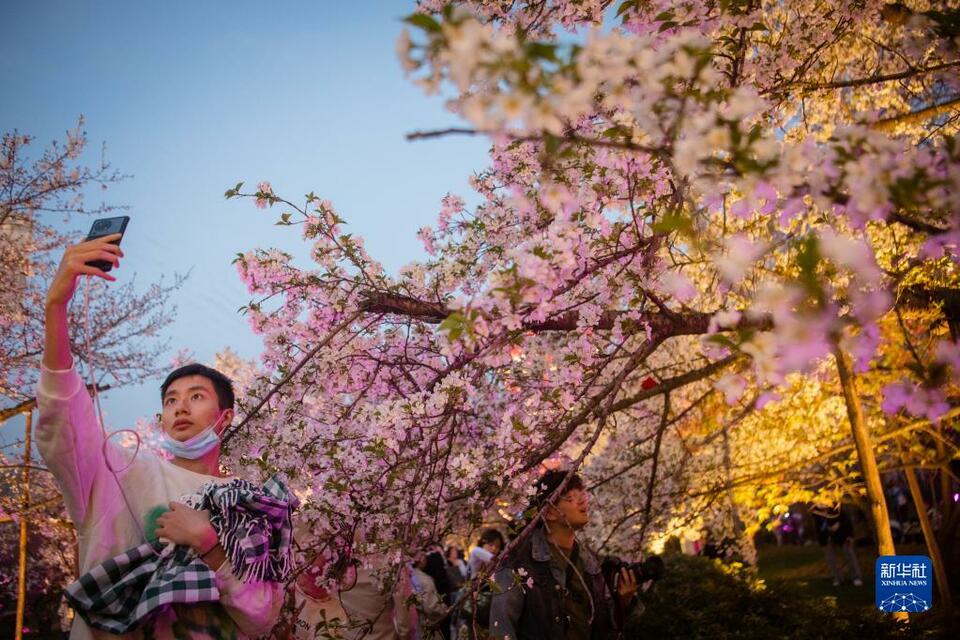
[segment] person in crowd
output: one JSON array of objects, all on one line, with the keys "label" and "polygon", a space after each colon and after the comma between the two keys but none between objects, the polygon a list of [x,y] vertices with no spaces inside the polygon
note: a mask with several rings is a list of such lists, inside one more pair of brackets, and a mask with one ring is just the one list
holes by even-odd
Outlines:
[{"label": "person in crowd", "polygon": [[446,565],[449,578],[455,590],[460,588],[469,575],[469,570],[467,564],[464,559],[463,551],[455,544],[451,544],[446,547],[444,554],[447,562]]},{"label": "person in crowd", "polygon": [[715,559],[721,557],[717,544],[711,536],[709,529],[705,528],[701,530],[701,536],[698,545],[698,554],[708,558]]},{"label": "person in crowd", "polygon": [[[441,547],[435,546],[429,549],[425,557],[424,564],[421,570],[432,579],[442,602],[445,606],[449,606],[455,599],[460,585],[451,580],[451,575]],[[451,617],[446,611],[440,629],[444,640],[451,640]]]},{"label": "person in crowd", "polygon": [[496,556],[501,552],[505,545],[503,536],[501,532],[495,528],[487,528],[482,531],[476,547],[471,550],[468,561],[469,576],[472,578],[477,576],[486,565]]},{"label": "person in crowd", "polygon": [[[294,640],[314,640],[319,633],[339,638],[340,632],[346,624],[347,616],[343,609],[338,596],[338,585],[326,585],[323,578],[327,568],[326,558],[319,554],[305,570],[300,573],[293,585],[293,600],[294,616],[292,629],[281,637],[292,636]],[[342,582],[352,585],[355,574],[355,567],[350,566]]]},{"label": "person in crowd", "polygon": [[[269,632],[278,618],[283,598],[282,583],[238,579],[206,511],[191,508],[179,501],[211,483],[227,483],[233,480],[220,472],[220,436],[234,418],[234,395],[231,381],[219,371],[195,363],[169,373],[161,386],[163,446],[170,460],[141,449],[133,456],[103,434],[92,400],[74,366],[68,308],[82,274],[111,281],[115,278],[90,262],[105,261],[118,268],[123,252],[114,244],[120,233],[68,246],[50,285],[45,302],[45,339],[37,397],[39,416],[36,432],[37,448],[60,487],[69,516],[77,528],[79,542],[78,559],[81,574],[148,541],[147,530],[191,554],[213,571],[218,600],[164,607],[133,634],[136,638],[148,633],[157,640],[179,638],[177,629],[191,628],[191,638],[258,637]],[[107,636],[77,615],[70,634],[76,640]]]},{"label": "person in crowd", "polygon": [[[492,596],[489,631],[492,637],[513,640],[530,640],[546,638],[561,640],[598,640],[618,637],[616,610],[618,604],[629,614],[636,604],[637,581],[632,571],[624,569],[617,575],[613,592],[603,577],[599,560],[576,536],[589,521],[589,496],[581,478],[571,472],[550,469],[536,483],[536,493],[530,510],[541,513],[535,528],[504,560],[496,575],[499,591]],[[554,495],[565,481],[559,495]]]},{"label": "person in crowd", "polygon": [[838,555],[839,550],[846,558],[847,569],[853,584],[858,587],[863,585],[862,576],[854,546],[854,527],[849,513],[839,505],[818,505],[813,508],[812,512],[817,529],[818,539],[819,544],[825,548],[826,560],[832,574],[834,587],[840,586],[843,576],[840,570]]},{"label": "person in crowd", "polygon": [[[458,605],[456,609],[457,619],[454,624],[456,635],[471,637],[473,629],[484,634],[489,623],[490,605],[492,595],[489,582],[480,579],[506,545],[502,534],[498,529],[490,527],[483,530],[480,535],[476,546],[470,551],[467,562],[467,579],[471,581],[463,585],[456,596]],[[466,589],[469,584],[472,590]]]},{"label": "person in crowd", "polygon": [[356,569],[356,577],[352,586],[342,588],[339,593],[340,603],[348,618],[348,622],[341,635],[346,640],[407,640],[410,636],[415,614],[408,605],[408,600],[414,592],[409,571],[403,571],[391,588],[386,588],[389,583],[385,574],[387,565],[385,559],[379,558],[372,561],[370,567],[360,567]]},{"label": "person in crowd", "polygon": [[411,568],[411,582],[416,603],[415,608],[416,617],[409,640],[449,640],[449,624],[448,609],[445,602],[444,591],[450,591],[441,551],[437,548],[429,550],[418,557]]},{"label": "person in crowd", "polygon": [[[453,606],[457,601],[461,594],[461,590],[468,577],[468,568],[462,551],[455,543],[447,546],[444,552],[446,562],[445,565],[449,583],[452,590],[447,599],[448,606]],[[458,611],[452,611],[450,617],[450,637],[455,637],[457,633],[458,623]]]}]

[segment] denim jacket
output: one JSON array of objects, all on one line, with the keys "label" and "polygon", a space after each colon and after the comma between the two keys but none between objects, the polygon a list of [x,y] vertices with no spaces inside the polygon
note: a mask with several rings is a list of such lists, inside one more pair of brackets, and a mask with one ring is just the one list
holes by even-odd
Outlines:
[{"label": "denim jacket", "polygon": [[[564,595],[566,591],[566,570],[553,564],[550,548],[542,526],[511,553],[495,576],[500,591],[492,597],[489,631],[492,637],[508,640],[521,640],[562,639],[564,635]],[[604,640],[617,637],[613,626],[613,600],[601,573],[601,566],[596,556],[581,544],[578,551],[594,606],[591,640]],[[518,569],[523,569],[527,574],[518,576]],[[533,580],[532,586],[527,585],[528,578]]]}]

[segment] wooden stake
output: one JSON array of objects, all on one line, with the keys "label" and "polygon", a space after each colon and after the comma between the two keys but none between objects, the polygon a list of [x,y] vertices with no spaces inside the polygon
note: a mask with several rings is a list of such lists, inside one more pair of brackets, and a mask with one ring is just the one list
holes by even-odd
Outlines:
[{"label": "wooden stake", "polygon": [[[833,350],[852,432],[864,481],[872,519],[877,538],[879,556],[888,556],[896,553],[891,531],[889,517],[880,476],[873,447],[864,415],[851,359],[842,347],[835,345]],[[903,620],[908,620],[907,612],[894,612],[894,617]]]},{"label": "wooden stake", "polygon": [[29,478],[31,454],[31,442],[32,410],[26,412],[23,479],[22,508],[20,516],[19,547],[19,558],[16,619],[15,636],[16,640],[22,640],[26,598],[26,566],[28,526],[29,486]]},{"label": "wooden stake", "polygon": [[912,468],[906,468],[905,473],[909,489],[917,512],[929,555],[933,565],[935,578],[942,605],[946,607],[945,611],[952,613],[951,593],[947,579],[947,575],[938,544],[926,508],[919,485],[915,475],[916,470]]}]

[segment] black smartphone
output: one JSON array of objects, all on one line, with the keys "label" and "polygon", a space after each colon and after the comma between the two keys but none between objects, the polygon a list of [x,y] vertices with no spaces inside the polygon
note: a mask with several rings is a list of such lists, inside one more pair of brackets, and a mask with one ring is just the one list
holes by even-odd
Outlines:
[{"label": "black smartphone", "polygon": [[[120,233],[121,237],[110,243],[119,246],[122,236],[130,219],[129,216],[117,216],[119,217],[103,218],[95,220],[85,240],[91,240],[116,233]],[[85,263],[106,272],[112,269],[113,264],[108,261],[96,260]]]}]

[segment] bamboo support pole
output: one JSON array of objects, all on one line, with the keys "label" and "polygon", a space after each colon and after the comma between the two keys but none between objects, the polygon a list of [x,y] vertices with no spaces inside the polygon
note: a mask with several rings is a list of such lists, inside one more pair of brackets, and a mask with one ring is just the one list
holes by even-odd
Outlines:
[{"label": "bamboo support pole", "polygon": [[906,469],[905,473],[908,485],[918,516],[928,551],[933,565],[935,578],[941,602],[947,612],[952,612],[951,594],[945,568],[935,534],[931,523],[914,469]]},{"label": "bamboo support pole", "polygon": [[[855,443],[868,501],[877,539],[878,552],[880,556],[891,556],[896,554],[880,474],[860,398],[851,358],[841,346],[835,345],[834,355],[853,437]],[[895,612],[893,616],[904,621],[909,618],[906,612]]]},{"label": "bamboo support pole", "polygon": [[19,545],[19,554],[15,640],[22,640],[26,598],[26,573],[27,551],[28,523],[29,516],[26,510],[29,506],[30,496],[29,483],[31,448],[32,410],[25,413],[25,434],[22,500],[23,508],[20,518]]}]

